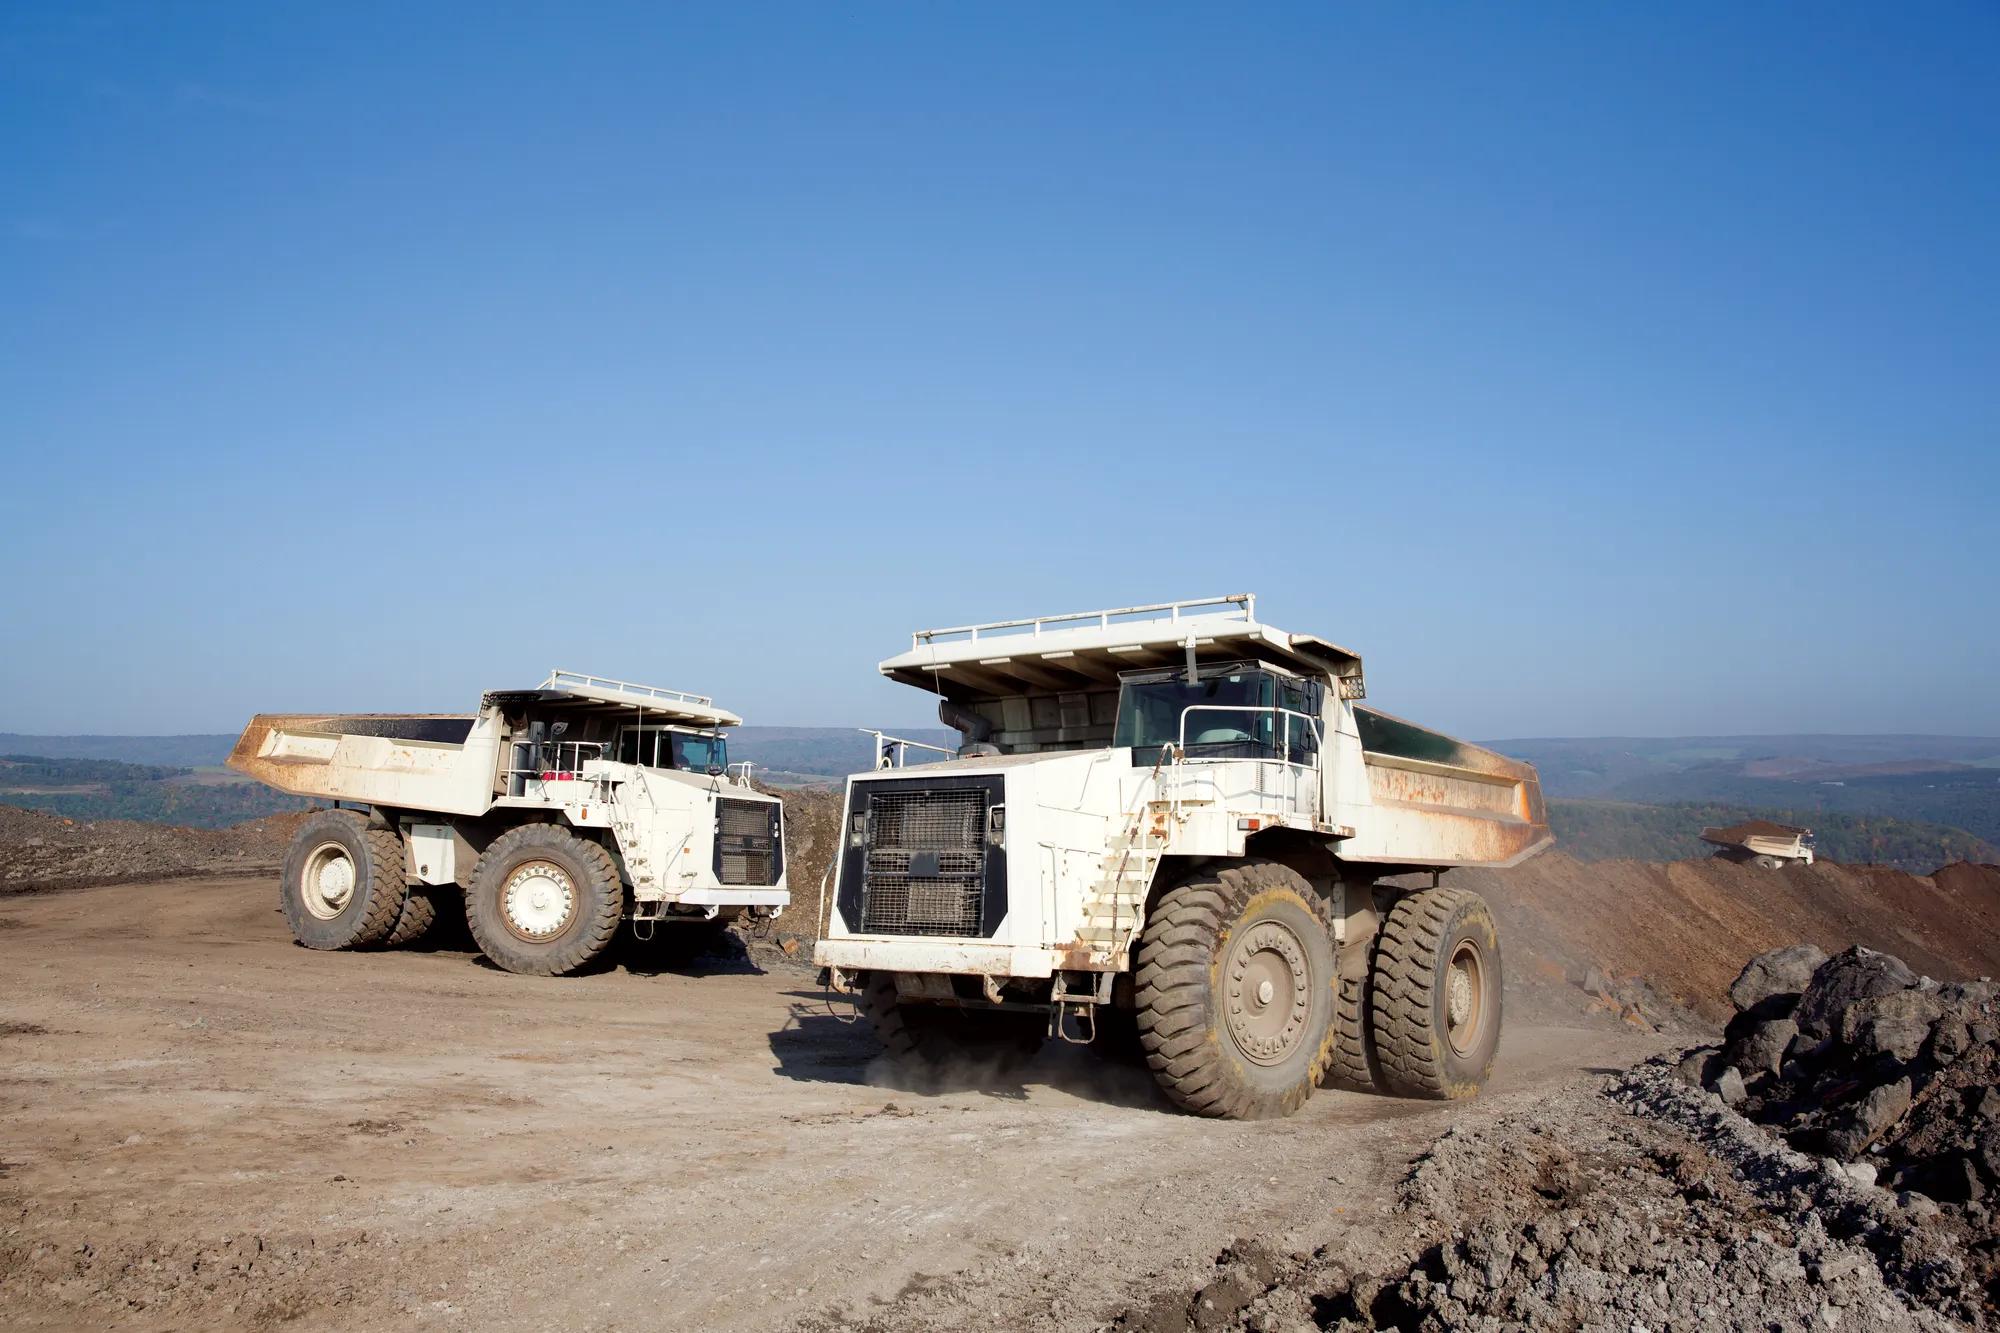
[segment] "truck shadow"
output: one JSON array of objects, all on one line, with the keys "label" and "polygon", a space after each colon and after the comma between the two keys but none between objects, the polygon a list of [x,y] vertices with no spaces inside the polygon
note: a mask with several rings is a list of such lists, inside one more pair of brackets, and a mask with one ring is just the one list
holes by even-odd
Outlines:
[{"label": "truck shadow", "polygon": [[764,969],[753,960],[742,940],[733,932],[662,928],[649,940],[637,938],[629,926],[622,929],[596,965],[604,970],[618,970],[641,976],[675,975],[690,976],[739,975],[764,975]]},{"label": "truck shadow", "polygon": [[797,990],[785,993],[793,1001],[785,1025],[768,1037],[778,1074],[796,1081],[864,1086],[923,1097],[968,1093],[1008,1101],[1029,1101],[1034,1089],[1046,1088],[1110,1106],[1174,1114],[1143,1065],[1108,1058],[1094,1050],[1058,1041],[1047,1042],[1030,1057],[1003,1057],[980,1054],[916,1068],[887,1058],[866,1021],[855,1017],[847,1002],[820,992]]}]

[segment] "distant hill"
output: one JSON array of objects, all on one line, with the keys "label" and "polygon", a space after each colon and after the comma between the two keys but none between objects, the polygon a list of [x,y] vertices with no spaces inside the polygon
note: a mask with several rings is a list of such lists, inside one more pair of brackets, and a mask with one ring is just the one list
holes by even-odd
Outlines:
[{"label": "distant hill", "polygon": [[[1814,827],[1823,854],[1842,861],[1880,860],[1922,872],[1947,859],[2000,860],[2000,738],[1786,735],[1688,738],[1520,739],[1486,743],[1538,765],[1564,847],[1581,858],[1626,857],[1667,860],[1707,855],[1695,836],[1701,826],[1761,816]],[[300,804],[220,769],[235,736],[35,736],[1,733],[0,803],[34,806],[77,818],[122,818],[216,826],[293,808]],[[730,732],[732,759],[751,761],[766,780],[793,785],[823,784],[874,766],[873,739],[855,728],[743,726]],[[898,730],[904,738],[947,747],[957,744],[957,732],[929,727]],[[76,765],[67,769],[35,766],[58,761]]]},{"label": "distant hill", "polygon": [[[750,760],[769,776],[832,779],[875,768],[874,739],[854,728],[796,728],[744,726],[729,731],[730,758],[734,761]],[[961,740],[958,732],[937,728],[892,729],[891,733],[899,738],[954,748]],[[912,751],[909,762],[924,762],[924,752]],[[930,754],[930,760],[944,757]]]},{"label": "distant hill", "polygon": [[1864,770],[1906,773],[1986,768],[2000,779],[2000,739],[1915,735],[1776,735],[1684,737],[1522,738],[1481,742],[1503,753],[1536,764],[1546,791],[1556,797],[1596,798],[1618,795],[1631,785],[1696,771],[1716,778],[1726,774],[1805,780]]},{"label": "distant hill", "polygon": [[19,806],[85,821],[113,819],[217,828],[302,807],[308,803],[224,772],[155,764],[132,764],[98,758],[54,758],[18,754],[0,756],[0,804]]},{"label": "distant hill", "polygon": [[163,765],[193,768],[222,766],[237,738],[236,734],[198,734],[162,736],[88,735],[55,736],[0,733],[0,754],[60,758],[112,760],[125,763]]},{"label": "distant hill", "polygon": [[1928,874],[1950,861],[2000,862],[2000,849],[1964,829],[1909,821],[1881,815],[1844,814],[1706,803],[1652,805],[1602,801],[1554,800],[1549,803],[1550,820],[1560,850],[1579,860],[1629,859],[1647,861],[1706,859],[1715,850],[1698,839],[1703,826],[1724,826],[1755,817],[1808,826],[1814,830],[1817,856],[1845,864],[1885,864],[1916,874]]},{"label": "distant hill", "polygon": [[1989,843],[2000,844],[2000,738],[1776,735],[1746,737],[1527,739],[1487,742],[1495,749],[1536,764],[1549,797],[1647,804],[1708,803],[1798,812],[1798,821],[1819,828],[1838,816],[1883,817],[1966,830]]}]

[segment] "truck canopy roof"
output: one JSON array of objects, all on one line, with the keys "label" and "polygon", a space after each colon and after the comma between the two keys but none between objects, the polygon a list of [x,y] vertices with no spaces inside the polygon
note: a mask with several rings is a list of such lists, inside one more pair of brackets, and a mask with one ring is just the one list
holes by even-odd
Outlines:
[{"label": "truck canopy roof", "polygon": [[910,650],[879,663],[881,675],[956,700],[1009,697],[1027,692],[1104,689],[1127,670],[1184,664],[1191,648],[1197,662],[1245,658],[1280,665],[1302,674],[1331,676],[1343,682],[1345,697],[1361,698],[1362,661],[1357,654],[1314,636],[1289,633],[1256,621],[1254,593],[917,631]]},{"label": "truck canopy roof", "polygon": [[646,721],[675,722],[708,727],[741,726],[740,716],[714,705],[711,697],[557,669],[532,690],[487,692],[483,705],[557,707],[568,704],[595,710],[607,707],[643,709]]}]

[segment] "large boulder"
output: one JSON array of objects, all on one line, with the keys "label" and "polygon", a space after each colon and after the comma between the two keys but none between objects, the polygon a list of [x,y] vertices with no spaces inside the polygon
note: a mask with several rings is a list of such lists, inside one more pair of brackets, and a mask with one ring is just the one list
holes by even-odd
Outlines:
[{"label": "large boulder", "polygon": [[1894,1125],[1910,1107],[1912,1100],[1912,1084],[1908,1078],[1902,1078],[1873,1089],[1847,1110],[1844,1116],[1825,1132],[1825,1147],[1828,1152],[1843,1159],[1852,1159],[1864,1151]]},{"label": "large boulder", "polygon": [[1888,1055],[1900,1061],[1910,1061],[1920,1053],[1934,1025],[1944,1013],[1946,1007],[1934,992],[1911,988],[1859,999],[1840,1011],[1837,1021],[1837,1034],[1841,1041],[1860,1056]]},{"label": "large boulder", "polygon": [[1824,962],[1815,970],[1792,1015],[1803,1031],[1818,1036],[1837,1035],[1841,1014],[1858,1001],[1913,988],[1918,984],[1918,976],[1898,958],[1856,945]]},{"label": "large boulder", "polygon": [[1733,1037],[1727,1052],[1728,1063],[1752,1077],[1764,1074],[1778,1074],[1791,1044],[1800,1032],[1797,1023],[1787,1018],[1751,1020]]},{"label": "large boulder", "polygon": [[1730,999],[1739,1012],[1759,1011],[1763,1017],[1779,1017],[1787,1013],[1809,984],[1815,972],[1827,959],[1825,952],[1812,944],[1800,944],[1770,951],[1752,958],[1729,988]]},{"label": "large boulder", "polygon": [[1721,1048],[1714,1046],[1702,1046],[1685,1052],[1676,1067],[1675,1073],[1683,1082],[1695,1087],[1710,1087],[1726,1066]]}]

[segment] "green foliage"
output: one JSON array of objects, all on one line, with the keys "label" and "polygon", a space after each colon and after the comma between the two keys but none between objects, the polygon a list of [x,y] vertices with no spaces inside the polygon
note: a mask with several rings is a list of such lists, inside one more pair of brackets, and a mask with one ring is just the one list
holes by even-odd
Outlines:
[{"label": "green foliage", "polygon": [[199,781],[188,768],[130,764],[105,760],[0,756],[0,802],[87,821],[111,819],[217,828],[307,806],[309,802],[274,792],[256,783],[241,780]]},{"label": "green foliage", "polygon": [[97,759],[57,758],[10,754],[0,756],[0,792],[19,787],[79,786],[117,781],[138,782],[157,781],[188,774],[185,768],[135,764]]},{"label": "green foliage", "polygon": [[1910,821],[1890,816],[1747,807],[1717,803],[1633,804],[1603,801],[1557,800],[1549,802],[1550,819],[1561,850],[1584,861],[1617,858],[1658,861],[1706,858],[1715,850],[1698,839],[1703,826],[1725,826],[1757,817],[1814,829],[1817,856],[1837,862],[1885,864],[1923,875],[1952,860],[2000,862],[2000,850],[1964,829]]}]

